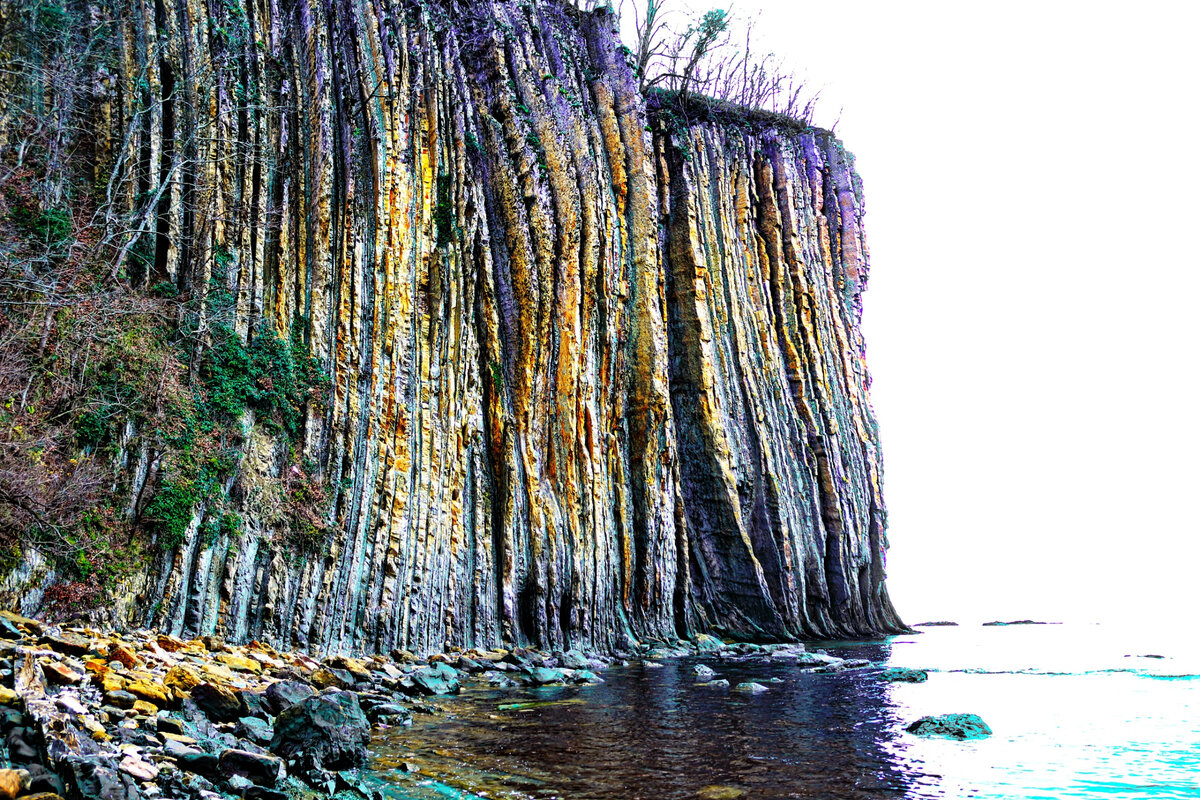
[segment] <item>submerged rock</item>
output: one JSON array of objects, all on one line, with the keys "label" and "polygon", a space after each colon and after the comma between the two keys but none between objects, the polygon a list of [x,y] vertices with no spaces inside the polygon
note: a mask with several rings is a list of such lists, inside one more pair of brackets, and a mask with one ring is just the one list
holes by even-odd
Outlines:
[{"label": "submerged rock", "polygon": [[928,678],[928,673],[926,670],[897,667],[885,669],[878,677],[885,682],[901,682],[918,683],[925,682]]},{"label": "submerged rock", "polygon": [[917,735],[943,737],[964,740],[985,738],[992,735],[992,731],[977,714],[946,714],[935,716],[925,716],[907,726],[906,730]]},{"label": "submerged rock", "polygon": [[744,682],[739,684],[735,687],[734,691],[744,692],[754,694],[763,693],[769,691],[768,687],[756,682]]}]

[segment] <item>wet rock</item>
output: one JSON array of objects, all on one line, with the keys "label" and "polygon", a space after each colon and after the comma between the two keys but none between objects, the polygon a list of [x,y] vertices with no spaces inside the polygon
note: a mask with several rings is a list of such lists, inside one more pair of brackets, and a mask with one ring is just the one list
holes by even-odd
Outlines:
[{"label": "wet rock", "polygon": [[735,687],[734,691],[756,694],[763,693],[769,691],[768,687],[756,682],[744,682],[739,684]]},{"label": "wet rock", "polygon": [[298,702],[316,694],[310,685],[292,680],[283,680],[269,684],[264,693],[266,703],[272,715],[277,715]]},{"label": "wet rock", "polygon": [[443,695],[457,693],[460,689],[461,685],[457,671],[445,663],[438,663],[416,670],[401,682],[401,689],[407,693],[414,693],[426,695]]},{"label": "wet rock", "polygon": [[705,680],[710,680],[716,675],[715,670],[703,664],[698,664],[693,667],[693,673],[698,679]]},{"label": "wet rock", "polygon": [[696,686],[714,688],[730,688],[730,682],[725,679],[718,679],[696,684],[698,685]]},{"label": "wet rock", "polygon": [[529,670],[525,673],[525,678],[530,685],[535,686],[540,686],[554,684],[563,684],[567,682],[568,677],[566,672],[562,669],[541,667],[536,667]]},{"label": "wet rock", "polygon": [[39,763],[41,759],[40,745],[37,732],[33,728],[25,727],[14,727],[7,735],[5,739],[8,749],[8,756],[13,765],[23,765]]},{"label": "wet rock", "polygon": [[1002,626],[1042,625],[1059,624],[1054,622],[1038,621],[1027,619],[1019,619],[1021,620],[1003,621],[992,621],[981,624],[986,627],[995,626]]},{"label": "wet rock", "polygon": [[221,775],[227,779],[236,776],[244,777],[256,784],[271,787],[277,783],[284,763],[279,757],[237,749],[228,749],[221,753],[218,760],[218,768]]},{"label": "wet rock", "polygon": [[230,689],[221,685],[205,682],[192,689],[191,696],[197,707],[211,720],[215,722],[234,722],[241,716],[241,703],[235,693]]},{"label": "wet rock", "polygon": [[714,652],[719,651],[725,647],[724,642],[717,638],[707,634],[699,634],[694,638],[693,643],[697,651],[701,653]]},{"label": "wet rock", "polygon": [[927,622],[917,623],[914,627],[941,627],[958,626],[958,623],[951,621],[929,621]]},{"label": "wet rock", "polygon": [[934,716],[925,716],[907,726],[906,730],[920,736],[931,736],[951,738],[961,740],[980,739],[992,735],[992,731],[977,714],[946,714]]},{"label": "wet rock", "polygon": [[920,683],[928,680],[928,673],[926,670],[897,667],[885,669],[878,677],[885,682],[897,682]]},{"label": "wet rock", "polygon": [[374,706],[366,713],[371,723],[381,723],[391,725],[403,725],[409,723],[412,717],[411,712],[408,708],[397,704],[386,703]]},{"label": "wet rock", "polygon": [[253,786],[245,791],[243,795],[244,800],[289,800],[288,794],[271,788],[259,786]]},{"label": "wet rock", "polygon": [[370,736],[370,725],[353,693],[342,691],[328,690],[318,695],[300,701],[280,714],[275,720],[275,733],[269,749],[287,761],[299,764],[302,771],[350,768],[364,763]]}]

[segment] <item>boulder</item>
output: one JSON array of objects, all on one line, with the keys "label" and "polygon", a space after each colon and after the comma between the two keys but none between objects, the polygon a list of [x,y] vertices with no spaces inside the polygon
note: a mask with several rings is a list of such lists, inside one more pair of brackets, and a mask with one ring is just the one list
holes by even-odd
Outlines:
[{"label": "boulder", "polygon": [[255,717],[244,717],[238,721],[235,731],[237,736],[263,746],[269,745],[273,738],[273,730],[269,723],[262,719]]},{"label": "boulder", "polygon": [[525,672],[525,677],[529,684],[535,686],[540,686],[554,684],[563,684],[567,682],[568,676],[566,672],[562,669],[539,667],[535,667]]},{"label": "boulder", "polygon": [[445,663],[437,663],[417,670],[400,682],[400,688],[410,694],[441,695],[457,693],[461,686],[457,671]]},{"label": "boulder", "polygon": [[264,694],[267,707],[273,715],[278,715],[293,705],[316,694],[308,684],[292,680],[284,680],[272,683],[267,687]]},{"label": "boulder", "polygon": [[693,667],[693,673],[699,680],[711,680],[716,674],[714,670],[706,665],[702,664],[698,664]]},{"label": "boulder", "polygon": [[961,740],[980,739],[992,735],[992,731],[978,715],[958,713],[923,717],[907,726],[906,730],[920,736],[932,736],[950,738]]},{"label": "boulder", "polygon": [[357,696],[351,692],[328,690],[317,695],[301,700],[281,713],[275,720],[275,731],[269,750],[290,762],[297,762],[303,771],[345,769],[365,763],[370,735],[370,725],[359,704]]},{"label": "boulder", "polygon": [[222,685],[205,682],[193,688],[191,695],[198,708],[211,720],[215,722],[234,722],[241,716],[241,704],[236,694],[228,688]]},{"label": "boulder", "polygon": [[283,764],[283,760],[275,756],[236,749],[228,749],[221,753],[218,760],[218,768],[221,775],[227,779],[237,776],[247,778],[255,784],[272,787],[277,783]]},{"label": "boulder", "polygon": [[320,689],[335,688],[343,689],[352,688],[355,684],[355,680],[352,674],[344,670],[322,668],[315,671],[311,677],[312,684]]}]

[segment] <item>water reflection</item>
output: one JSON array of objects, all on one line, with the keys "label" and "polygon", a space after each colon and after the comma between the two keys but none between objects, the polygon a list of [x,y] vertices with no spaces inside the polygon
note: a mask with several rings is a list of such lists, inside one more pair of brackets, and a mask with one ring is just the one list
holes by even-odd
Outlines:
[{"label": "water reflection", "polygon": [[[805,673],[786,662],[683,660],[655,668],[638,665],[606,671],[604,685],[533,690],[473,690],[443,701],[446,717],[419,717],[414,726],[377,736],[374,777],[392,781],[391,798],[469,797],[588,800],[698,798],[1011,798],[1200,798],[1200,652],[1172,639],[1133,641],[1129,632],[1043,627],[1039,629],[946,629],[880,643],[844,643],[827,646],[836,655],[892,665],[933,669],[928,683],[884,684],[870,671],[829,674]],[[979,712],[996,734],[979,742],[918,739],[903,727],[923,714]],[[732,684],[754,680],[770,688],[758,695],[696,685],[692,666],[702,661]]]},{"label": "water reflection", "polygon": [[[464,767],[478,773],[464,781],[476,791],[534,798],[687,798],[709,796],[735,796],[736,790],[757,798],[860,798],[904,797],[921,772],[886,742],[898,735],[897,718],[888,701],[890,686],[859,674],[821,675],[800,673],[794,665],[756,660],[737,663],[708,662],[733,685],[745,680],[763,683],[771,690],[758,695],[696,685],[692,658],[655,668],[638,665],[607,671],[605,684],[589,687],[473,692],[448,702],[449,720],[428,719],[379,740],[379,752],[392,756],[412,751],[430,761],[422,765],[433,776],[462,783]],[[887,643],[845,648],[853,657],[884,661],[890,656]],[[555,702],[522,710],[499,710],[499,706],[534,700]]]}]

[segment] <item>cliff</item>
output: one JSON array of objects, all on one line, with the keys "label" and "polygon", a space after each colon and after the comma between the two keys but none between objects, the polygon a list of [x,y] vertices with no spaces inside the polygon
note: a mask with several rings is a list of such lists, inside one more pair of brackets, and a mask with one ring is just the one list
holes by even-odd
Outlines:
[{"label": "cliff", "polygon": [[[106,530],[123,529],[136,557],[112,578],[106,615],[124,624],[321,651],[516,644],[612,648],[629,638],[671,639],[704,631],[761,639],[866,635],[904,629],[885,592],[886,511],[859,317],[868,270],[861,187],[850,156],[830,133],[790,122],[641,97],[609,12],[584,13],[555,2],[132,0],[88,9],[86,24],[98,35],[84,115],[92,184],[126,236],[109,236],[112,292],[165,304],[171,347],[157,343],[162,323],[138,328],[121,357],[147,360],[146,401],[133,411],[111,410],[76,456],[111,465]],[[4,590],[28,614],[46,602],[45,587],[80,577],[26,544]]]}]

